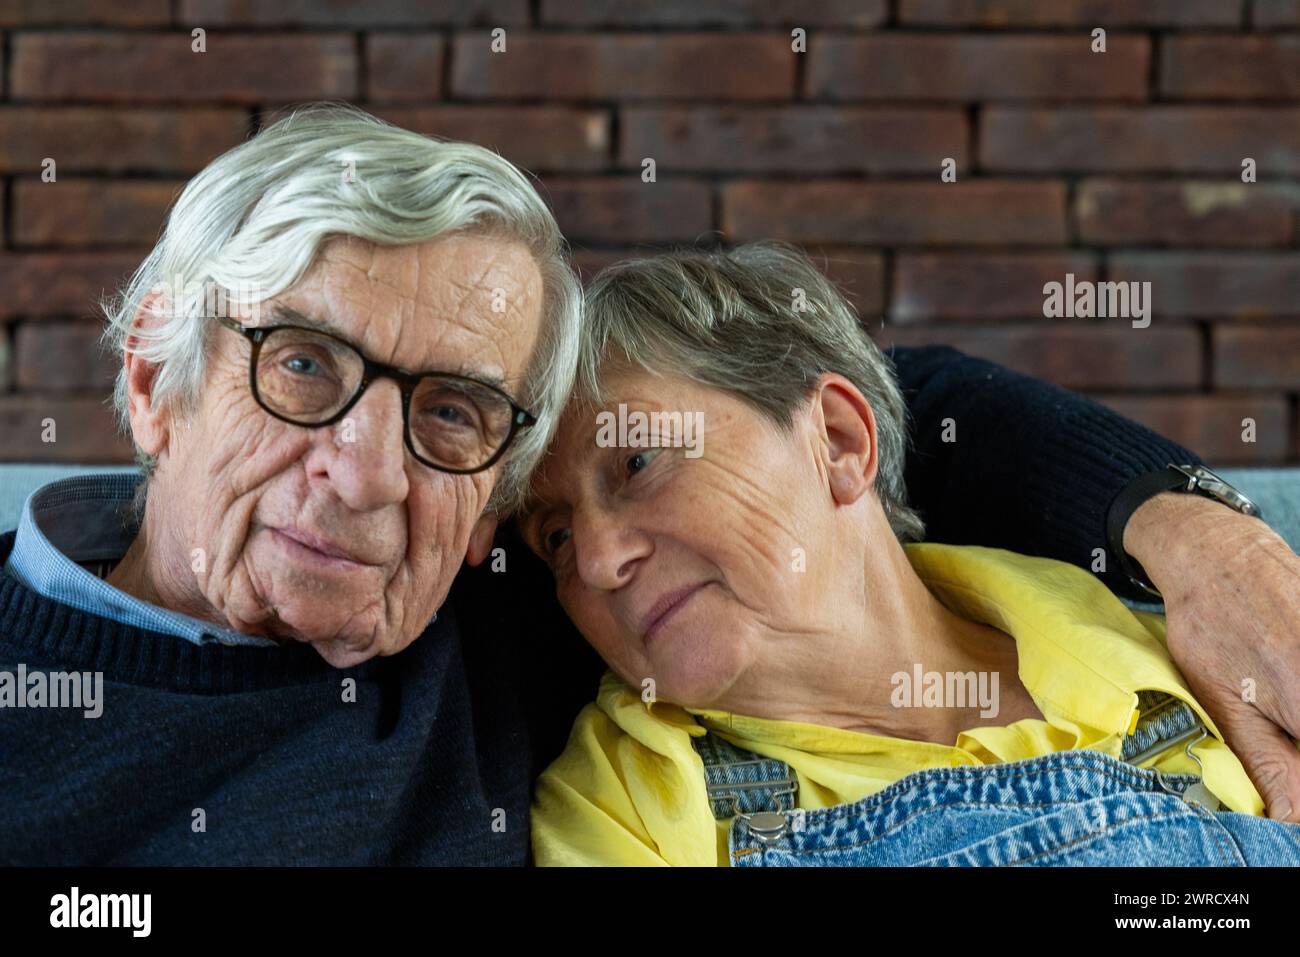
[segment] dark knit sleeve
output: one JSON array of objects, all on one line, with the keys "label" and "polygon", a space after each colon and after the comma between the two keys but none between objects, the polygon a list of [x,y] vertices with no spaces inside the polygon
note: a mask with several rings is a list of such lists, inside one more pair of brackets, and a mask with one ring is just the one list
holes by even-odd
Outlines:
[{"label": "dark knit sleeve", "polygon": [[[925,520],[927,541],[982,545],[1063,560],[1092,571],[1094,549],[1106,548],[1105,519],[1109,504],[1132,478],[1172,463],[1202,462],[1196,454],[1082,396],[941,345],[890,350],[909,409],[911,438],[905,473],[910,502]],[[1103,582],[1123,596],[1139,599],[1144,597],[1120,571],[1115,556],[1107,550]]]}]

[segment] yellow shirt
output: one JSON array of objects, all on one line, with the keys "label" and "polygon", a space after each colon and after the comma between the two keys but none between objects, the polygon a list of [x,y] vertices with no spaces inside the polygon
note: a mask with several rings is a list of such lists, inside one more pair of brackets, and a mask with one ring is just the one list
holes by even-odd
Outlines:
[{"label": "yellow shirt", "polygon": [[[578,715],[565,751],[540,777],[532,810],[532,842],[538,865],[728,865],[728,821],[715,821],[707,798],[703,765],[690,740],[710,730],[743,749],[786,762],[798,775],[798,807],[817,809],[858,801],[913,772],[930,768],[1012,762],[1070,749],[1094,749],[1120,758],[1123,738],[1137,727],[1139,690],[1161,691],[1187,702],[1212,733],[1194,748],[1204,767],[1203,781],[1229,810],[1261,815],[1264,802],[1173,664],[1165,647],[1163,617],[1129,609],[1092,575],[1069,564],[987,548],[920,543],[905,546],[909,560],[922,581],[953,613],[1007,632],[1016,641],[1019,677],[1046,720],[1025,719],[1006,726],[982,726],[960,733],[952,746],[876,735],[792,721],[771,720],[655,702],[647,704],[610,671],[601,680],[597,699]],[[1179,745],[1144,764],[1167,773],[1200,773]]]}]

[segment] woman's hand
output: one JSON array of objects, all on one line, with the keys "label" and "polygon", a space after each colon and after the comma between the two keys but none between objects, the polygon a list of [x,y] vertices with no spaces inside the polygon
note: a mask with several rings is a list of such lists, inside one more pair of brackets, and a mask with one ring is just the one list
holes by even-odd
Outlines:
[{"label": "woman's hand", "polygon": [[1264,801],[1270,818],[1300,822],[1300,753],[1292,739],[1300,736],[1300,557],[1261,520],[1244,516],[1204,497],[1170,492],[1156,496],[1135,511],[1124,532],[1124,549],[1140,562],[1165,599],[1168,649],[1196,697],[1216,723],[1230,749],[1238,756]]}]

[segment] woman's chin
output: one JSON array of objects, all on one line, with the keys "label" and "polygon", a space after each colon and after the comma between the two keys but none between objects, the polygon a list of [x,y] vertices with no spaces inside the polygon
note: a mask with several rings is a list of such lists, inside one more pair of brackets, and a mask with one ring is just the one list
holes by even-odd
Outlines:
[{"label": "woman's chin", "polygon": [[655,669],[658,696],[682,706],[703,709],[714,708],[736,681],[741,670],[733,655],[712,653],[658,663]]}]

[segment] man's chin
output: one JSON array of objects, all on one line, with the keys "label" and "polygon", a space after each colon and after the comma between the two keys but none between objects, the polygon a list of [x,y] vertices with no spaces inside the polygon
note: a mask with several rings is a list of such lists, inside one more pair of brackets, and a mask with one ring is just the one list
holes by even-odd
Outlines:
[{"label": "man's chin", "polygon": [[280,635],[271,635],[273,639],[284,642],[293,641],[308,644],[330,664],[337,668],[353,667],[375,656],[393,654],[410,642],[399,643],[394,640],[385,640],[385,636],[371,633],[363,634],[349,634],[346,628],[333,628],[314,625],[309,627],[295,628],[289,627]]},{"label": "man's chin", "polygon": [[393,653],[384,651],[381,645],[371,642],[361,645],[340,639],[333,638],[325,640],[311,642],[312,646],[328,664],[336,668],[343,669],[356,666],[379,654]]},{"label": "man's chin", "polygon": [[273,613],[258,624],[234,623],[234,627],[246,633],[262,635],[284,646],[297,643],[310,645],[330,664],[338,668],[352,667],[378,655],[393,654],[406,646],[410,641],[400,642],[397,637],[371,632],[357,633],[356,622],[344,619],[336,622],[320,620],[319,609],[312,609],[318,613],[307,620],[302,620],[283,609]]}]

